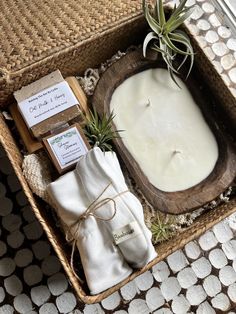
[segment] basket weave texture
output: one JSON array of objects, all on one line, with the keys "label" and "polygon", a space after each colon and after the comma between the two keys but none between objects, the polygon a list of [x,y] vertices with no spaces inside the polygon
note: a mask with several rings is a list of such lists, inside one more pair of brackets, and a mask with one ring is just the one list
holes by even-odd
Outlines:
[{"label": "basket weave texture", "polygon": [[[0,65],[0,104],[2,105],[12,100],[11,95],[13,91],[45,75],[51,71],[60,67],[62,74],[66,76],[84,71],[88,65],[93,66],[99,63],[110,56],[106,54],[106,49],[101,50],[101,42],[97,45],[97,39],[104,35],[103,40],[104,46],[107,46],[115,53],[118,48],[122,48],[117,46],[117,41],[112,41],[111,33],[114,28],[119,27],[127,21],[132,21],[138,17],[141,13],[141,2],[138,0],[99,0],[95,1],[89,0],[55,0],[26,0],[22,1],[12,0],[0,0],[0,17],[1,25],[0,40],[1,44]],[[117,36],[123,35],[123,48],[127,41],[130,28],[126,25],[125,32],[121,30]],[[93,41],[93,49],[88,48],[89,41]]]},{"label": "basket weave texture", "polygon": [[[62,71],[64,76],[80,73],[89,67],[93,67],[109,58],[119,49],[124,50],[127,46],[141,41],[145,26],[145,22],[141,15],[141,0],[114,0],[110,1],[104,0],[91,1],[77,0],[0,0],[0,11],[1,29],[0,36],[1,44],[0,65],[0,105],[6,106],[11,99],[12,92],[58,68]],[[49,216],[44,204],[39,204],[36,200],[25,179],[22,172],[22,157],[16,144],[4,120],[0,114],[0,141],[5,149],[35,214],[44,229],[58,256],[79,298],[86,303],[94,303],[100,301],[140,274],[144,272],[158,262],[193,239],[236,210],[236,198],[210,212],[203,215],[190,227],[172,240],[165,242],[157,247],[159,256],[142,270],[138,271],[121,283],[96,296],[90,296],[87,290],[82,286],[74,275],[70,266],[68,251],[65,246],[65,242],[55,227],[55,221]],[[195,48],[197,52],[196,63],[201,70],[206,80],[214,91],[216,96],[224,105],[228,118],[230,115],[234,126],[236,119],[236,101],[225,84],[212,66],[210,61],[194,41]]]}]

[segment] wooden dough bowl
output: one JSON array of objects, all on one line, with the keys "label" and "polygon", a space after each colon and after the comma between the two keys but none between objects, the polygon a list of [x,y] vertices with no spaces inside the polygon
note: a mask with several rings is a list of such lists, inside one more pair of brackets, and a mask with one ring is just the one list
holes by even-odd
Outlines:
[{"label": "wooden dough bowl", "polygon": [[[142,171],[138,163],[134,159],[124,144],[121,138],[114,139],[114,144],[118,153],[122,159],[133,178],[149,202],[156,208],[166,213],[175,214],[179,214],[191,211],[198,208],[211,201],[221,194],[226,188],[230,186],[236,175],[236,152],[229,135],[226,133],[224,125],[228,117],[222,117],[222,114],[217,114],[217,107],[213,96],[197,69],[193,68],[189,78],[186,80],[186,84],[196,103],[200,108],[206,121],[214,134],[218,144],[219,152],[219,157],[213,170],[208,177],[196,185],[183,191],[173,192],[165,192],[158,189],[150,183],[148,179]],[[110,100],[115,89],[125,80],[129,77],[146,69],[160,67],[164,69],[165,65],[161,58],[158,58],[149,52],[149,58],[144,58],[141,49],[128,53],[108,68],[101,77],[97,85],[92,101],[99,114],[110,114]],[[185,79],[185,73],[179,76],[184,81]],[[112,128],[116,129],[114,123]],[[186,72],[185,68],[182,72]]]}]

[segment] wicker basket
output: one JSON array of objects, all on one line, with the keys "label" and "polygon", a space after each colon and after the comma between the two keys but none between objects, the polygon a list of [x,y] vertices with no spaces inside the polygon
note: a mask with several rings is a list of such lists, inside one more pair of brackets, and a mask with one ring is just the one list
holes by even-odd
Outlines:
[{"label": "wicker basket", "polygon": [[[141,13],[140,0],[120,0],[108,1],[104,0],[94,1],[61,0],[53,1],[48,0],[41,2],[37,0],[16,1],[12,0],[1,0],[1,10],[0,15],[4,31],[0,33],[3,52],[0,63],[0,103],[4,108],[12,99],[12,92],[33,81],[58,68],[66,75],[72,75],[83,71],[87,68],[98,64],[110,57],[119,49],[124,49],[129,45],[141,41],[143,32],[146,26]],[[0,116],[0,141],[5,149],[35,214],[42,225],[62,264],[78,297],[86,303],[94,303],[100,301],[140,274],[144,272],[173,252],[182,247],[188,242],[198,237],[205,231],[236,210],[236,199],[202,215],[193,225],[173,239],[157,246],[159,256],[142,270],[134,272],[131,276],[119,284],[96,296],[90,296],[87,289],[81,285],[72,272],[69,261],[69,252],[68,247],[63,240],[61,233],[54,227],[55,224],[50,214],[45,209],[45,204],[36,199],[29,188],[21,170],[22,157],[16,144],[2,116]],[[192,37],[196,52],[196,64],[201,70],[222,106],[222,111],[229,124],[229,130],[235,135],[233,127],[236,123],[236,101],[208,59]]]}]

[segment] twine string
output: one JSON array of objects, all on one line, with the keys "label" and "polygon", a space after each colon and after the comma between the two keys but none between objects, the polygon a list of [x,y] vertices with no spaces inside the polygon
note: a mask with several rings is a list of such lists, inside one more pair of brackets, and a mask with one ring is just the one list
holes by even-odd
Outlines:
[{"label": "twine string", "polygon": [[[74,267],[73,263],[76,244],[77,240],[80,230],[81,223],[90,217],[94,217],[97,220],[105,221],[109,221],[113,219],[117,212],[117,208],[115,199],[120,196],[130,191],[126,190],[122,192],[118,193],[113,197],[107,197],[103,199],[100,200],[101,197],[112,184],[112,182],[110,182],[103,190],[98,196],[87,208],[83,214],[79,216],[77,220],[72,224],[71,224],[66,233],[66,241],[72,243],[72,249],[70,259],[70,265],[73,273],[78,280],[82,283],[84,282],[77,274],[74,269]],[[112,202],[113,208],[113,212],[110,217],[106,218],[103,217],[96,213],[97,210],[102,207],[109,203],[110,202]],[[74,228],[75,226],[75,230],[73,232],[73,236],[71,230],[73,228]]]}]

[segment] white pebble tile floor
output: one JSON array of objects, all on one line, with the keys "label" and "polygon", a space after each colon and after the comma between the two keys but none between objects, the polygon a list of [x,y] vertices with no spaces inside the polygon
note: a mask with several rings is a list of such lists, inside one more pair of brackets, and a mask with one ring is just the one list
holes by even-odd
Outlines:
[{"label": "white pebble tile floor", "polygon": [[[37,222],[3,149],[0,145],[0,314],[26,313],[53,314],[59,313],[82,314],[101,314],[105,313],[126,314],[186,314],[208,314],[221,313],[236,314],[236,213],[231,216],[208,231],[198,239],[189,243],[181,250],[176,251],[165,260],[157,264],[149,271],[138,277],[104,300],[100,304],[86,305],[77,300],[60,264],[39,223]],[[236,94],[236,41],[232,36],[231,31],[219,22],[218,13],[210,0],[188,0],[187,6],[196,5],[194,13],[188,23],[191,31],[196,37],[217,70],[222,76],[232,93]]]}]

